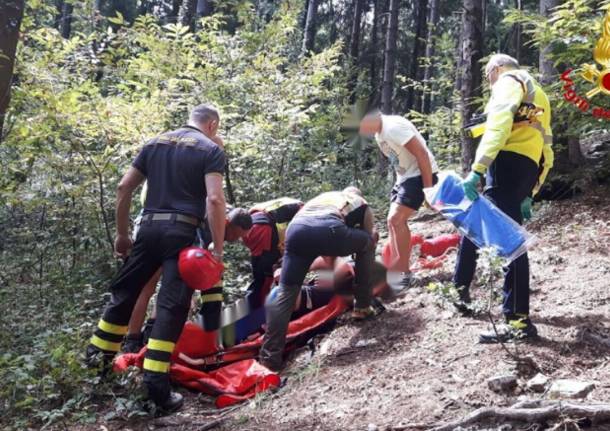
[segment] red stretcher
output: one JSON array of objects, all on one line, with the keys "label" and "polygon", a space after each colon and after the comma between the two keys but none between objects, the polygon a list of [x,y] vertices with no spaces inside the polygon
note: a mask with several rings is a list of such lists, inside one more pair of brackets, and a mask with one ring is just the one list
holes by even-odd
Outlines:
[{"label": "red stretcher", "polygon": [[[280,378],[278,374],[270,371],[256,361],[263,339],[263,334],[253,334],[250,341],[243,342],[227,349],[220,348],[217,343],[218,336],[216,331],[208,332],[191,322],[186,322],[175,348],[171,359],[170,376],[173,381],[193,390],[216,397],[215,404],[219,409],[253,398],[256,394],[280,386]],[[286,353],[302,345],[315,335],[321,332],[349,307],[336,295],[328,304],[290,322],[287,335]],[[438,268],[446,256],[447,251],[458,245],[461,236],[454,234],[425,240],[420,236],[413,235],[412,246],[420,244],[420,255],[417,270]],[[140,352],[120,355],[115,359],[114,368],[115,372],[125,372],[130,365],[142,368],[146,346]],[[385,264],[391,260],[391,249],[387,243],[382,252],[382,258]]]}]

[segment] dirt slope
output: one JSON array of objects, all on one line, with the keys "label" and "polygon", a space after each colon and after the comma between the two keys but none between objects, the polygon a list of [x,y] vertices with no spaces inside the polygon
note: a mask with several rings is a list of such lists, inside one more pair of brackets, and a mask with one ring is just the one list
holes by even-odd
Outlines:
[{"label": "dirt slope", "polygon": [[[520,387],[510,394],[498,395],[487,388],[486,379],[500,373],[516,371],[502,347],[476,344],[478,333],[489,326],[486,317],[465,318],[457,315],[438,295],[422,287],[411,290],[406,297],[387,306],[388,310],[376,320],[357,325],[343,318],[332,333],[317,341],[313,356],[307,348],[300,352],[286,372],[287,384],[275,394],[257,399],[228,414],[222,424],[214,428],[221,430],[384,430],[407,423],[438,423],[456,419],[482,406],[507,406],[526,397],[542,397]],[[539,237],[539,244],[530,254],[532,280],[532,315],[541,335],[540,341],[518,345],[519,355],[529,355],[544,374],[552,378],[571,378],[594,382],[596,387],[587,399],[610,402],[610,349],[582,339],[585,330],[610,338],[610,203],[608,189],[602,189],[571,201],[542,204],[527,228]],[[109,429],[127,428],[200,430],[217,416],[208,398],[191,395],[183,413],[154,423],[124,425],[116,423],[107,425]],[[429,236],[452,231],[452,226],[438,218],[431,221],[413,223],[413,230]],[[454,263],[454,252],[441,268],[425,274],[428,280],[449,281]],[[487,293],[480,288],[474,288],[474,297],[487,298]],[[520,383],[533,375],[533,369],[520,373]],[[502,429],[535,429],[522,424]],[[610,424],[595,429],[610,429]],[[501,429],[494,425],[486,429]]]}]

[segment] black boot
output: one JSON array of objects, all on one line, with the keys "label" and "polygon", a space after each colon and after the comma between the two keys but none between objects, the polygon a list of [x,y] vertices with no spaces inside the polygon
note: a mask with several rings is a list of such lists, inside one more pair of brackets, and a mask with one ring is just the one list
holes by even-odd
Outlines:
[{"label": "black boot", "polygon": [[122,350],[125,353],[138,353],[143,346],[143,338],[141,333],[137,334],[128,334],[125,339],[123,343]]},{"label": "black boot", "polygon": [[538,332],[536,327],[529,318],[514,318],[506,316],[507,323],[497,327],[497,334],[493,329],[483,332],[479,336],[479,342],[483,344],[488,344],[513,341],[534,339],[538,337]]},{"label": "black boot", "polygon": [[101,350],[95,346],[90,343],[87,347],[85,355],[85,364],[88,369],[95,369],[99,370],[99,377],[105,377],[112,369],[112,362],[114,357],[114,353],[110,352],[106,352]]},{"label": "black boot", "polygon": [[154,402],[157,408],[161,413],[166,414],[172,413],[180,409],[183,404],[183,397],[181,394],[171,391],[169,375],[166,373],[159,373],[146,371],[144,375],[144,383],[148,394],[148,398]]},{"label": "black boot", "polygon": [[459,300],[453,303],[454,306],[458,312],[460,314],[465,317],[473,316],[473,312],[470,306],[471,302],[471,298],[469,293],[469,289],[465,287],[457,287],[458,294],[459,296]]},{"label": "black boot", "polygon": [[180,410],[184,403],[184,397],[180,393],[171,391],[168,397],[163,403],[156,404],[159,411],[165,414],[170,414],[179,410]]}]

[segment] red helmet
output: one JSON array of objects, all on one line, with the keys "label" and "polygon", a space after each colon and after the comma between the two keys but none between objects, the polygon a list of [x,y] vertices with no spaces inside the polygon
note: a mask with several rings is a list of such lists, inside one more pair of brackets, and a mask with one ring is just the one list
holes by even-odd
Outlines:
[{"label": "red helmet", "polygon": [[224,271],[224,265],[215,259],[209,251],[200,247],[192,246],[180,251],[178,262],[178,268],[180,276],[187,286],[195,290],[206,290],[215,286],[221,279],[222,272]]}]

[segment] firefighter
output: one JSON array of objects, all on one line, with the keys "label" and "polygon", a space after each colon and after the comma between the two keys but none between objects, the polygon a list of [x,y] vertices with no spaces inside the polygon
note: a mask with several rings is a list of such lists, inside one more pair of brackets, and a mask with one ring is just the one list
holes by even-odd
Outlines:
[{"label": "firefighter", "polygon": [[374,220],[372,212],[359,190],[352,186],[344,190],[324,193],[307,202],[288,225],[279,286],[268,296],[265,304],[267,326],[260,355],[261,362],[271,370],[279,370],[282,366],[282,356],[285,344],[288,324],[306,275],[315,259],[319,256],[335,257],[356,254],[355,283],[354,295],[355,303],[352,315],[354,319],[364,319],[374,315],[375,311],[371,306],[372,294],[370,275],[374,260]]},{"label": "firefighter", "polygon": [[[147,322],[143,332],[142,330],[149,302],[154,293],[161,275],[160,268],[151,279],[146,284],[139,296],[133,311],[128,326],[128,332],[122,348],[122,352],[135,353],[139,351],[147,341],[148,336],[156,317],[156,309],[153,309],[151,317]],[[231,208],[227,207],[227,212],[224,242],[236,242],[243,238],[248,232],[252,226],[252,218],[248,211],[242,208]],[[203,229],[198,229],[198,241],[195,242],[202,247],[207,248],[212,242],[210,230],[206,227]],[[207,292],[201,296],[203,301],[211,294],[215,292]]]},{"label": "firefighter", "polygon": [[[505,54],[496,54],[491,57],[485,68],[485,73],[491,87],[491,96],[486,108],[486,118],[485,131],[478,146],[471,171],[462,183],[466,196],[473,201],[478,195],[477,187],[485,174],[485,195],[503,211],[520,225],[531,212],[532,197],[538,192],[553,164],[551,120],[551,110],[547,96],[530,74],[520,68],[517,60]],[[529,266],[528,257],[525,253],[510,264],[505,275],[503,290],[503,311],[506,322],[497,337],[495,331],[485,332],[480,335],[480,342],[491,343],[518,338],[537,337],[537,330],[529,317]],[[465,237],[461,242],[453,280],[460,292],[462,303],[470,303],[469,289],[476,267],[477,252],[474,244]],[[526,119],[515,123],[514,118],[517,113]]]},{"label": "firefighter", "polygon": [[253,281],[248,288],[248,295],[250,306],[255,309],[262,306],[273,282],[274,267],[279,261],[284,251],[285,234],[288,224],[304,204],[301,200],[285,197],[284,197],[253,205],[249,210],[252,217],[253,226],[243,238],[243,242],[250,251]]},{"label": "firefighter", "polygon": [[408,220],[420,207],[425,200],[423,188],[432,187],[437,181],[437,174],[438,168],[434,157],[426,145],[426,141],[414,125],[404,117],[395,115],[383,115],[377,111],[364,116],[360,124],[360,134],[367,136],[374,135],[382,153],[388,158],[396,173],[396,181],[391,193],[391,202],[387,220],[389,239],[392,249],[392,254],[395,258],[388,268],[389,280],[393,290],[399,291],[412,285],[415,280],[410,268],[411,233],[408,224]]},{"label": "firefighter", "polygon": [[[225,232],[225,199],[223,191],[223,175],[225,167],[224,150],[210,139],[216,136],[220,120],[219,113],[213,106],[205,104],[192,109],[188,125],[157,136],[144,145],[118,186],[116,215],[117,223],[115,252],[126,260],[110,286],[111,298],[92,337],[86,353],[88,365],[108,368],[125,334],[132,311],[142,289],[158,268],[162,268],[163,279],[157,300],[157,318],[153,327],[143,365],[144,381],[149,396],[161,411],[170,412],[179,409],[183,403],[183,396],[170,390],[169,374],[170,358],[187,317],[193,291],[181,280],[178,270],[178,254],[180,250],[191,245],[195,239],[197,227],[201,224],[206,213],[214,244],[212,255],[221,262],[223,255],[223,239]],[[140,229],[134,244],[128,233],[128,217],[133,191],[145,180],[149,184]]]}]

